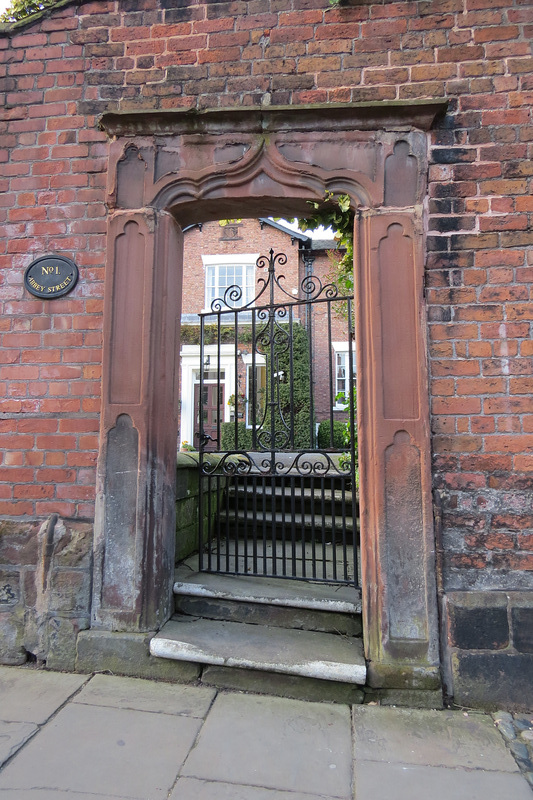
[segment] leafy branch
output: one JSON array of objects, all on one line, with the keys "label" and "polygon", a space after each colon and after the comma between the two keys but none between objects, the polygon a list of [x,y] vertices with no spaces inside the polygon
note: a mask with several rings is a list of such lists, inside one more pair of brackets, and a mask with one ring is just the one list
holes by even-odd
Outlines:
[{"label": "leafy branch", "polygon": [[24,19],[56,5],[57,0],[11,0],[11,4],[0,16],[0,23],[14,23]]},{"label": "leafy branch", "polygon": [[310,204],[314,210],[308,217],[298,220],[299,225],[302,230],[313,230],[321,226],[333,228],[338,250],[344,251],[335,266],[335,281],[340,289],[349,295],[353,290],[353,233],[354,215],[349,195],[340,195],[335,198],[334,194],[328,190],[323,201],[319,202],[312,201]]},{"label": "leafy branch", "polygon": [[[304,218],[287,218],[288,222],[297,223],[302,231],[309,230],[314,230],[322,226],[334,230],[334,238],[337,244],[337,249],[344,252],[334,266],[334,281],[345,294],[351,294],[353,290],[353,236],[354,214],[349,195],[345,194],[336,196],[331,191],[327,191],[324,198],[321,202],[307,201],[314,211]],[[222,227],[242,221],[241,219],[226,219],[218,221]],[[282,219],[277,216],[276,221]]]}]

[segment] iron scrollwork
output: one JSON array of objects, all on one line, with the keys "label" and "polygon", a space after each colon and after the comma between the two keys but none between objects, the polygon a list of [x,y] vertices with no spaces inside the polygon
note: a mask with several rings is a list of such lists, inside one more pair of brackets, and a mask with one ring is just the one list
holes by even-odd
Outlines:
[{"label": "iron scrollwork", "polygon": [[[204,407],[199,409],[199,569],[214,572],[273,575],[281,577],[357,583],[357,523],[358,505],[355,476],[355,444],[333,447],[334,407],[335,403],[331,320],[335,303],[346,301],[349,350],[344,381],[349,398],[354,388],[351,297],[342,296],[335,285],[308,271],[296,291],[284,288],[285,275],[277,271],[288,263],[287,255],[272,250],[255,261],[259,273],[256,296],[247,301],[242,285],[232,285],[210,303],[210,310],[200,314],[200,403],[205,382],[227,386],[228,374],[222,375],[222,333],[234,343],[233,353],[224,355],[225,370],[231,362],[231,422],[222,422],[229,415],[221,393],[209,409],[218,402],[215,426]],[[329,376],[329,412],[330,446],[318,447],[314,392],[317,373]],[[321,348],[317,347],[312,312],[319,307],[322,321]],[[214,322],[214,342],[207,351],[204,337],[206,321]],[[351,403],[348,412],[352,432],[355,428],[355,411]],[[312,364],[316,350],[327,363]],[[239,385],[246,365],[246,393]],[[247,361],[243,361],[241,349],[246,347]],[[212,389],[205,396],[214,397]]]}]

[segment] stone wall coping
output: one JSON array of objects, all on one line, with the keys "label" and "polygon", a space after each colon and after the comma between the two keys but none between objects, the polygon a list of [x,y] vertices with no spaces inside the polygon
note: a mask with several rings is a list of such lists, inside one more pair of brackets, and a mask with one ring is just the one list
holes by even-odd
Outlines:
[{"label": "stone wall coping", "polygon": [[177,454],[177,458],[176,469],[198,469],[198,453],[191,452],[191,453],[180,452]]}]

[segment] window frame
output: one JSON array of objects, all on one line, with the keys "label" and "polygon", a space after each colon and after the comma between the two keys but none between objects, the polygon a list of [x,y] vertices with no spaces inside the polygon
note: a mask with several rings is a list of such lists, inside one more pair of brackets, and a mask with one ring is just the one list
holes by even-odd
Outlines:
[{"label": "window frame", "polygon": [[[256,263],[260,253],[247,253],[245,254],[215,255],[202,255],[204,270],[204,304],[203,313],[211,313],[211,303],[218,298],[223,298],[225,290],[230,286],[226,286],[221,292],[219,280],[221,267],[228,267],[243,268],[244,285],[238,283],[230,284],[240,286],[243,292],[239,307],[247,305],[253,301],[256,287],[255,282],[256,278],[255,273]],[[214,295],[210,298],[210,291],[209,278],[212,270],[215,270]],[[248,282],[249,270],[252,274],[252,281]]]},{"label": "window frame", "polygon": [[[345,363],[344,365],[346,373],[343,380],[349,383],[350,378],[349,361],[349,355],[350,347],[348,341],[340,342],[332,341],[333,357],[333,366],[335,386],[333,411],[345,411],[349,408],[349,403],[340,403],[334,399],[340,392],[338,387],[337,364],[337,356],[342,355],[345,357]],[[356,367],[356,360],[355,343],[352,341],[352,356],[354,383],[355,383],[357,374]]]}]

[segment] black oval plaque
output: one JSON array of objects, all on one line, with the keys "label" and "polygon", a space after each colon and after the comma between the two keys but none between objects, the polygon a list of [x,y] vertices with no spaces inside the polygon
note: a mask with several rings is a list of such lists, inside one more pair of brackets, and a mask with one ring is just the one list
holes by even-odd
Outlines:
[{"label": "black oval plaque", "polygon": [[73,289],[77,282],[79,273],[76,264],[68,257],[57,255],[50,255],[40,257],[31,263],[24,273],[24,285],[31,294],[37,297],[47,299],[54,299],[66,295]]}]

